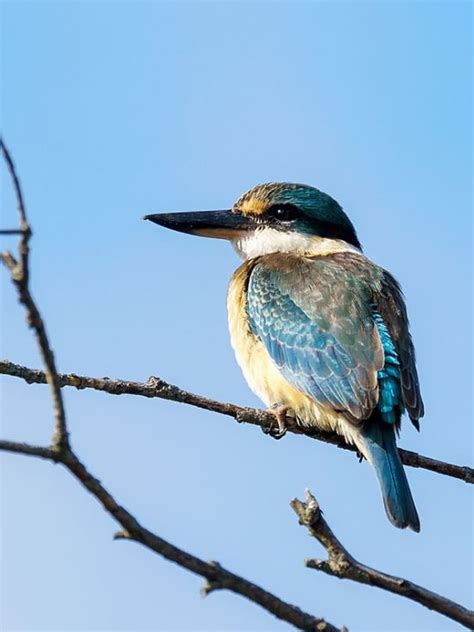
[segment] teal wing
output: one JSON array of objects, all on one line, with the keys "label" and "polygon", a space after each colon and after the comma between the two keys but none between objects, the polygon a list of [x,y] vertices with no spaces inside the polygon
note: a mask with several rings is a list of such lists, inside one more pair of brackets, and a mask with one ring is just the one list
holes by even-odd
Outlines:
[{"label": "teal wing", "polygon": [[399,377],[401,392],[402,407],[406,409],[413,424],[418,428],[418,421],[424,414],[424,408],[417,371],[414,347],[409,330],[409,323],[403,295],[397,282],[389,272],[383,271],[380,291],[373,297],[377,310],[386,326],[399,362]]},{"label": "teal wing", "polygon": [[247,306],[251,328],[264,344],[269,354],[284,376],[292,385],[320,403],[342,412],[352,421],[356,423],[368,418],[378,403],[379,396],[378,373],[384,366],[384,351],[374,316],[370,288],[366,278],[345,267],[341,261],[328,257],[311,259],[282,255],[271,255],[261,259],[254,267],[250,276],[247,294]]}]

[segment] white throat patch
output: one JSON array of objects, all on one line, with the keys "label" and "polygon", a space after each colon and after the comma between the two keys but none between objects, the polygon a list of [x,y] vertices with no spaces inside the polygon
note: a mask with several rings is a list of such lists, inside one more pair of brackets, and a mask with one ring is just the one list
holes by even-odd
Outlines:
[{"label": "white throat patch", "polygon": [[251,259],[256,257],[273,253],[291,253],[303,255],[318,255],[322,256],[338,252],[343,252],[348,251],[355,252],[359,252],[358,249],[345,241],[308,235],[292,232],[285,232],[267,227],[261,227],[231,242],[239,255],[244,259]]}]

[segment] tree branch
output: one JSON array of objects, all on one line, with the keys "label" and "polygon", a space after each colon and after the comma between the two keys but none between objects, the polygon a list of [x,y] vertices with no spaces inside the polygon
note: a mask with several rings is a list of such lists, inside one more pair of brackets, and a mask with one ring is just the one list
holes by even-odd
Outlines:
[{"label": "tree branch", "polygon": [[17,442],[0,439],[0,451],[22,454],[30,456],[34,456],[56,462],[59,460],[58,452],[48,447],[36,446],[21,442]]},{"label": "tree branch", "polygon": [[290,504],[299,518],[299,522],[308,529],[309,534],[318,540],[328,552],[328,560],[310,559],[305,561],[306,566],[339,578],[348,579],[380,588],[415,601],[463,625],[469,629],[474,628],[474,612],[442,596],[405,579],[383,573],[377,570],[362,564],[355,559],[351,555],[334,534],[324,518],[318,503],[309,490],[306,490],[306,503],[295,498]]},{"label": "tree branch", "polygon": [[347,628],[338,628],[321,618],[315,617],[286,602],[255,584],[229,571],[214,561],[207,562],[177,547],[156,535],[141,525],[134,516],[121,506],[102,484],[91,474],[70,448],[60,451],[56,449],[29,445],[29,444],[0,440],[0,450],[38,457],[61,464],[96,498],[106,511],[124,528],[115,535],[115,539],[123,539],[135,541],[165,558],[206,579],[206,583],[201,591],[204,596],[215,590],[225,589],[238,594],[261,606],[276,617],[289,623],[301,630],[319,632],[347,632]]},{"label": "tree branch", "polygon": [[241,595],[259,605],[278,618],[291,624],[298,629],[317,632],[344,632],[321,618],[315,617],[284,601],[257,585],[223,568],[217,562],[206,562],[169,543],[142,526],[133,515],[120,505],[102,484],[87,469],[72,450],[69,440],[65,410],[62,396],[60,380],[43,320],[29,290],[29,240],[32,234],[27,219],[23,195],[11,155],[1,139],[0,148],[8,168],[16,194],[20,225],[19,262],[10,252],[0,253],[0,259],[10,271],[12,280],[17,290],[20,302],[25,307],[28,325],[33,329],[45,368],[41,374],[42,380],[50,385],[55,423],[51,447],[42,447],[0,439],[0,450],[43,458],[64,465],[77,481],[94,496],[108,513],[122,526],[123,530],[117,537],[136,541],[169,560],[206,579],[203,594],[219,589],[226,589]]},{"label": "tree branch", "polygon": [[[259,426],[266,429],[274,422],[274,417],[265,411],[217,401],[185,391],[158,378],[152,377],[145,383],[125,380],[84,376],[71,373],[58,375],[59,387],[69,386],[78,389],[92,389],[114,395],[136,395],[151,398],[159,398],[187,404],[232,417],[239,422],[243,422]],[[401,460],[405,465],[428,470],[474,484],[474,469],[467,466],[462,466],[441,461],[407,450],[400,449]],[[46,383],[45,372],[16,364],[4,359],[0,364],[0,373],[22,379],[28,383]],[[341,438],[336,435],[302,427],[291,418],[287,418],[287,426],[289,431],[328,443],[349,451],[357,451],[354,447],[341,442]]]},{"label": "tree branch", "polygon": [[68,434],[66,424],[64,407],[53,353],[51,349],[43,320],[29,290],[29,243],[32,233],[28,222],[22,189],[10,154],[4,143],[0,138],[0,148],[7,166],[13,185],[16,197],[21,235],[19,243],[19,260],[17,261],[10,252],[0,253],[0,259],[10,271],[12,281],[17,290],[19,300],[26,310],[28,326],[33,329],[45,368],[45,378],[50,387],[52,400],[55,425],[53,440],[53,444],[59,448],[64,448],[68,446]]},{"label": "tree branch", "polygon": [[26,231],[16,228],[18,229],[0,229],[0,235],[4,236],[9,235],[21,235]]}]

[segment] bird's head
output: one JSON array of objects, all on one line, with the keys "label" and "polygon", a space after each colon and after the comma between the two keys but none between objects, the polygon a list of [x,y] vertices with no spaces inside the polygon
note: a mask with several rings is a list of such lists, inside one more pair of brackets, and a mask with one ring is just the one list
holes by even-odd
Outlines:
[{"label": "bird's head", "polygon": [[203,236],[230,240],[244,259],[276,252],[307,254],[324,254],[344,250],[360,250],[361,246],[352,223],[341,207],[332,197],[313,187],[307,185],[288,183],[266,183],[253,188],[241,196],[230,210],[146,215],[146,219],[165,227],[182,232]]}]

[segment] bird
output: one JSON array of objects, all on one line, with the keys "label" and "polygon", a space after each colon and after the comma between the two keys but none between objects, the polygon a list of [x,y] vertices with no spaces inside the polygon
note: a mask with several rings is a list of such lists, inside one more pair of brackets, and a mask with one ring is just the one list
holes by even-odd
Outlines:
[{"label": "bird", "polygon": [[286,433],[286,420],[292,418],[303,427],[338,433],[342,442],[353,446],[373,467],[379,484],[387,517],[395,527],[420,531],[420,521],[397,447],[402,415],[406,412],[417,431],[424,409],[406,307],[401,288],[392,274],[365,257],[353,223],[335,198],[312,186],[286,182],[272,182],[255,186],[240,197],[231,208],[224,210],[150,214],[143,218],[163,227],[184,233],[229,240],[244,261],[233,274],[229,287],[227,301],[230,337],[237,361],[249,386],[271,411],[276,421],[269,434],[279,439]]}]

